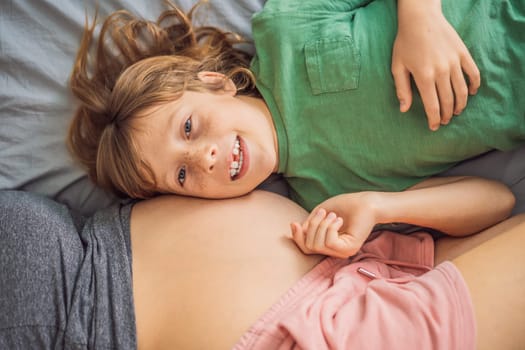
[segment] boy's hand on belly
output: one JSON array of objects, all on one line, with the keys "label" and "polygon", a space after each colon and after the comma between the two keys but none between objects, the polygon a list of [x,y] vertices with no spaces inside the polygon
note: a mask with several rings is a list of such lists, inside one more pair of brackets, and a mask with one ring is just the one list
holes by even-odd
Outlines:
[{"label": "boy's hand on belly", "polygon": [[292,238],[304,254],[321,254],[339,258],[347,258],[356,254],[371,232],[376,223],[376,217],[374,211],[368,204],[366,192],[361,193],[345,194],[333,197],[322,203],[316,208],[312,212],[303,224],[295,222],[291,224]]}]

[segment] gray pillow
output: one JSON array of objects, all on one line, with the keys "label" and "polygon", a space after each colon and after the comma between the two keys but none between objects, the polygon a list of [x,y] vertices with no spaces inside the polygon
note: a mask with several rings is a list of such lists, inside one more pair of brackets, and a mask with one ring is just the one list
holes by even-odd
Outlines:
[{"label": "gray pillow", "polygon": [[[86,10],[91,19],[95,11],[95,4],[98,3],[99,18],[104,18],[110,13],[118,9],[126,9],[147,19],[155,19],[165,7],[163,0],[108,0],[104,1],[58,0],[7,0],[0,3],[0,189],[18,189],[39,193],[66,204],[86,215],[115,202],[116,198],[93,185],[82,170],[72,162],[65,146],[65,138],[70,119],[75,111],[74,100],[68,90],[67,84],[84,25]],[[237,32],[247,38],[251,38],[250,16],[262,8],[264,0],[210,0],[201,7],[199,23],[214,25]],[[188,0],[174,0],[185,11],[195,2]]]}]

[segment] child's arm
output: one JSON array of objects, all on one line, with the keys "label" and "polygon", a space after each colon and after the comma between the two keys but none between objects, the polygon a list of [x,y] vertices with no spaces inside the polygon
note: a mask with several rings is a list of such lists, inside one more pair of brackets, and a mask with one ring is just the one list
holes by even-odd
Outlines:
[{"label": "child's arm", "polygon": [[515,202],[512,192],[504,185],[498,182],[486,179],[470,177],[430,178],[403,192],[363,192],[338,195],[325,201],[315,208],[303,224],[292,223],[292,235],[294,240],[304,253],[310,254],[317,253],[340,257],[352,256],[358,251],[376,224],[381,223],[401,222],[435,229],[454,236],[461,236],[475,233],[507,218],[510,214]]},{"label": "child's arm", "polygon": [[[412,103],[412,92],[410,80],[412,76],[421,96],[427,116],[429,128],[436,130],[440,124],[447,124],[454,114],[459,114],[466,107],[468,94],[475,94],[480,85],[480,73],[469,51],[455,30],[443,15],[441,8],[441,0],[398,0],[398,32],[394,43],[392,61],[392,71],[400,104],[400,109],[403,113],[408,110]],[[464,73],[468,78],[468,83],[465,79]]]}]

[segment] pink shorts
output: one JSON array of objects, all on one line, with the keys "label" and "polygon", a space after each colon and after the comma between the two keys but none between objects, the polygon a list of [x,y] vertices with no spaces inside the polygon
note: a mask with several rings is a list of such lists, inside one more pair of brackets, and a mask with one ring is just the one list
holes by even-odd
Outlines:
[{"label": "pink shorts", "polygon": [[302,278],[290,289],[243,335],[233,349],[316,349],[447,349],[475,349],[476,332],[473,308],[465,282],[456,267],[451,262],[445,262],[432,269],[434,245],[432,239],[427,233],[419,233],[408,236],[387,232],[383,232],[364,245],[360,253],[351,259],[326,258]]}]

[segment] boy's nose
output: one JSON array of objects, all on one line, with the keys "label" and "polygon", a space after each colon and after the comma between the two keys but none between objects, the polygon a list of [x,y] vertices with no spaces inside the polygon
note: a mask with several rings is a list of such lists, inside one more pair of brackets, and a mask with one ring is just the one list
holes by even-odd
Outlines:
[{"label": "boy's nose", "polygon": [[211,144],[204,146],[202,150],[201,151],[201,166],[205,172],[212,172],[216,163],[217,158],[217,154],[218,148],[216,144]]}]

